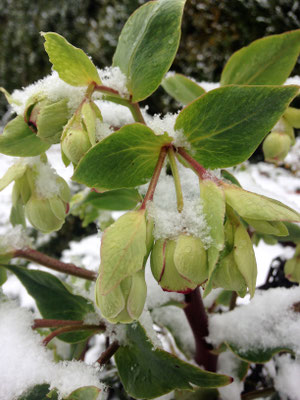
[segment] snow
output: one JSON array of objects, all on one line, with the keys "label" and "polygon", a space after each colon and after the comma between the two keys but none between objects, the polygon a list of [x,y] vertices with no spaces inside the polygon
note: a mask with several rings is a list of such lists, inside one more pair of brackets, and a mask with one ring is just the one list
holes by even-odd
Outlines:
[{"label": "snow", "polygon": [[61,361],[56,364],[53,360],[53,353],[42,345],[40,335],[32,330],[33,317],[32,313],[25,309],[17,307],[15,303],[11,301],[3,301],[0,305],[0,317],[1,321],[0,330],[0,338],[1,342],[0,357],[1,361],[0,366],[1,385],[0,390],[0,400],[15,400],[25,391],[36,384],[49,383],[50,389],[57,388],[59,392],[60,398],[68,395],[73,391],[82,386],[95,386],[101,389],[104,387],[99,380],[99,369],[95,366],[88,366],[79,361]]},{"label": "snow", "polygon": [[235,345],[243,352],[255,348],[259,348],[263,349],[279,347],[288,347],[300,355],[300,313],[294,312],[292,307],[294,303],[299,302],[300,296],[300,287],[293,287],[288,289],[284,288],[276,288],[265,291],[256,291],[255,295],[249,304],[240,306],[232,311],[226,313],[211,315],[209,321],[209,340],[213,345],[217,346],[226,341]]},{"label": "snow", "polygon": [[13,250],[19,249],[23,249],[27,247],[30,247],[32,243],[32,240],[27,236],[25,231],[23,227],[21,225],[17,225],[17,226],[11,228],[4,233],[6,234],[0,235],[0,253],[4,253],[9,252]]},{"label": "snow", "polygon": [[115,90],[117,90],[122,97],[129,97],[129,93],[127,87],[127,77],[122,72],[119,67],[107,67],[104,69],[98,70],[101,80],[103,85],[107,86]]},{"label": "snow", "polygon": [[282,355],[276,359],[277,369],[277,373],[274,380],[274,386],[281,396],[282,400],[299,400],[299,390],[300,368],[300,359],[293,360],[290,355]]},{"label": "snow", "polygon": [[[153,217],[155,222],[154,235],[155,239],[166,238],[174,238],[182,233],[186,233],[200,238],[207,249],[212,244],[212,240],[209,234],[209,228],[206,223],[205,216],[202,211],[202,204],[199,196],[200,194],[199,184],[197,176],[192,170],[184,167],[177,163],[181,182],[184,202],[183,210],[180,214],[177,209],[176,192],[173,177],[168,175],[163,171],[159,179],[156,190],[154,195],[153,202],[148,202],[147,209],[150,217]],[[145,186],[140,190],[145,190]]]},{"label": "snow", "polygon": [[119,128],[127,124],[133,123],[135,122],[130,111],[127,107],[117,104],[102,100],[99,100],[99,96],[96,92],[94,96],[95,98],[95,103],[99,108],[101,112],[103,118],[103,122],[107,123],[110,126],[114,127]]},{"label": "snow", "polygon": [[59,195],[61,188],[61,183],[57,181],[58,176],[55,171],[50,165],[49,163],[45,163],[41,161],[39,157],[24,159],[21,161],[28,163],[37,173],[36,177],[34,182],[37,195],[41,198],[50,198]]},{"label": "snow", "polygon": [[43,97],[47,97],[51,102],[55,102],[67,98],[68,100],[68,106],[70,117],[76,110],[80,104],[87,88],[88,87],[75,87],[68,84],[59,78],[57,71],[53,71],[51,75],[49,75],[42,79],[26,87],[21,90],[17,90],[13,91],[12,95],[13,99],[21,103],[21,105],[12,104],[12,110],[19,115],[25,114],[24,113],[27,101],[33,96],[37,95],[41,95]]},{"label": "snow", "polygon": [[218,358],[217,372],[219,373],[228,375],[234,378],[234,381],[230,384],[228,386],[222,387],[218,389],[222,400],[238,400],[242,399],[240,395],[243,390],[244,384],[238,378],[236,374],[237,369],[240,361],[233,353],[227,351],[220,354]]}]

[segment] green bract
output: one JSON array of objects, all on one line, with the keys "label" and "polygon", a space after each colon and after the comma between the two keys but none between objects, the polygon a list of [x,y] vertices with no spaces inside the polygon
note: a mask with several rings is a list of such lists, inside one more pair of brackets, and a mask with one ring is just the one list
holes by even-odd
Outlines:
[{"label": "green bract", "polygon": [[286,261],[284,268],[284,271],[287,278],[288,279],[293,282],[297,282],[300,283],[300,244],[298,244],[296,248],[294,256],[290,259]]},{"label": "green bract", "polygon": [[102,295],[107,295],[114,289],[127,277],[131,276],[135,273],[143,268],[143,262],[147,251],[146,244],[146,226],[145,211],[132,211],[127,213],[122,216],[104,232],[101,244],[101,260],[97,290]]},{"label": "green bract", "polygon": [[145,300],[146,300],[147,288],[144,276],[144,268],[126,278],[114,289],[106,295],[101,295],[98,289],[98,284],[100,287],[101,279],[99,275],[96,285],[96,303],[100,309],[102,316],[112,323],[130,323],[139,318],[144,308]]}]

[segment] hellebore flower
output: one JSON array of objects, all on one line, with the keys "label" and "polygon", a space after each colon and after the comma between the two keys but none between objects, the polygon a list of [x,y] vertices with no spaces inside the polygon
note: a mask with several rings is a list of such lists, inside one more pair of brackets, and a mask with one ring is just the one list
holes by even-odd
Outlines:
[{"label": "hellebore flower", "polygon": [[113,323],[121,322],[124,323],[129,323],[139,318],[143,310],[147,291],[144,275],[144,268],[146,260],[152,244],[152,225],[148,228],[145,216],[145,210],[139,210],[126,213],[104,231],[101,244],[101,262],[96,287],[96,302],[103,316]]},{"label": "hellebore flower", "polygon": [[200,238],[182,234],[175,239],[158,239],[154,245],[151,255],[151,267],[153,275],[164,291],[173,291],[183,293],[188,293],[192,291],[206,280],[208,276],[207,258],[206,251]]}]

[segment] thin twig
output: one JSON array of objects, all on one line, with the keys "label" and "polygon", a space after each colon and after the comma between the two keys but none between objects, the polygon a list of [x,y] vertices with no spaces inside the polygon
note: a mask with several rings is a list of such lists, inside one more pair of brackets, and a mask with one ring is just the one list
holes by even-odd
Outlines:
[{"label": "thin twig", "polygon": [[67,326],[61,327],[57,329],[52,332],[47,336],[44,338],[43,343],[45,346],[54,338],[59,335],[66,333],[77,331],[83,331],[87,330],[96,331],[102,331],[103,329],[98,325],[80,325],[76,326]]},{"label": "thin twig", "polygon": [[177,165],[173,147],[168,148],[168,156],[171,168],[175,186],[177,202],[177,209],[179,213],[181,213],[183,209],[184,203],[183,199],[183,195],[181,186],[179,173]]},{"label": "thin twig", "polygon": [[100,365],[103,365],[107,363],[120,347],[119,343],[116,341],[114,341],[101,355],[97,361]]},{"label": "thin twig", "polygon": [[65,326],[75,326],[82,325],[83,323],[83,321],[75,320],[67,320],[47,319],[34,319],[34,324],[32,325],[32,329],[45,328],[53,328]]},{"label": "thin twig", "polygon": [[146,194],[143,201],[140,209],[143,210],[146,208],[146,205],[148,201],[152,201],[156,187],[163,165],[165,159],[167,154],[167,147],[163,146],[161,149],[157,163],[151,180]]},{"label": "thin twig", "polygon": [[95,272],[80,268],[75,265],[71,263],[65,263],[58,260],[36,250],[29,248],[23,249],[14,250],[13,257],[20,258],[24,258],[57,271],[71,275],[89,280],[93,280],[93,281],[97,279],[97,275]]}]

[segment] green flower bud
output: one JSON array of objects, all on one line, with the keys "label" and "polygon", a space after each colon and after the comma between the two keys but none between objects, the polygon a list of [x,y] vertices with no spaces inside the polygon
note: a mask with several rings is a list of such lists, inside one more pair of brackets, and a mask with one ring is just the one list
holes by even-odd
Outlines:
[{"label": "green flower bud", "polygon": [[299,129],[300,127],[300,110],[292,107],[288,107],[284,114],[284,119],[286,119],[291,126]]},{"label": "green flower bud", "polygon": [[273,131],[268,135],[263,143],[263,149],[265,160],[267,161],[276,163],[284,160],[290,149],[292,142],[290,137],[285,133],[281,132],[277,132]]},{"label": "green flower bud", "polygon": [[50,144],[59,143],[63,128],[66,124],[68,120],[69,114],[68,105],[67,107],[68,99],[63,99],[56,102],[51,102],[47,99],[38,99],[35,97],[30,100],[24,114],[24,119],[35,133],[36,132],[41,139]]},{"label": "green flower bud", "polygon": [[90,149],[91,145],[87,132],[84,128],[80,122],[74,124],[70,127],[64,132],[61,144],[62,151],[67,158],[74,164],[77,165],[84,154]]},{"label": "green flower bud", "polygon": [[[224,250],[213,277],[213,287],[221,287],[227,290],[234,290],[243,298],[247,291],[247,286],[252,297],[254,294],[256,283],[257,270],[255,257],[251,240],[246,230],[235,215],[231,223],[229,217],[225,224],[225,232],[226,242]],[[229,216],[231,217],[231,212]]]},{"label": "green flower bud", "polygon": [[[44,233],[47,233],[58,230],[60,229],[64,222],[65,212],[64,203],[60,200],[54,198],[50,199],[45,199],[39,198],[35,195],[32,195],[28,202],[27,202],[25,206],[25,210],[26,216],[32,225],[37,229]],[[64,215],[62,217],[61,211],[63,207],[64,211]],[[60,203],[60,205],[57,204]]]},{"label": "green flower bud", "polygon": [[201,239],[186,235],[181,235],[176,239],[158,239],[154,245],[151,255],[151,267],[153,275],[164,291],[173,291],[183,293],[189,293],[204,282],[208,277],[207,255]]},{"label": "green flower bud", "polygon": [[286,261],[284,268],[284,270],[286,278],[293,282],[296,282],[300,283],[300,244],[298,244],[296,248],[294,256],[290,259]]},{"label": "green flower bud", "polygon": [[98,278],[96,284],[96,303],[100,309],[102,316],[112,323],[130,323],[138,319],[143,311],[146,298],[147,290],[144,274],[144,268],[135,273],[131,276],[124,279],[119,285],[106,295],[101,295],[99,288],[100,275]]}]

